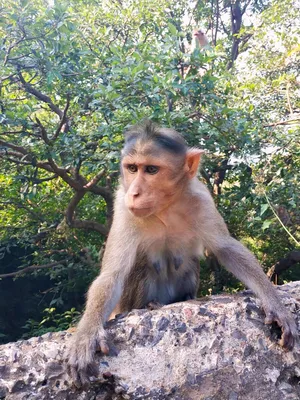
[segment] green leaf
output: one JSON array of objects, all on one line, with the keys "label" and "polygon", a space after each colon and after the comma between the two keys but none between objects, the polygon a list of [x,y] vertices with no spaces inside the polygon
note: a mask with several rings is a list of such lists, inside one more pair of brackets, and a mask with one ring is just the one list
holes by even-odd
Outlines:
[{"label": "green leaf", "polygon": [[267,204],[263,204],[261,205],[260,216],[262,216],[269,207],[270,206],[266,203]]},{"label": "green leaf", "polygon": [[272,220],[265,220],[262,226],[262,230],[264,231],[264,230],[268,229],[273,222]]},{"label": "green leaf", "polygon": [[177,28],[173,24],[169,22],[168,25],[169,30],[172,35],[175,36],[177,35]]}]

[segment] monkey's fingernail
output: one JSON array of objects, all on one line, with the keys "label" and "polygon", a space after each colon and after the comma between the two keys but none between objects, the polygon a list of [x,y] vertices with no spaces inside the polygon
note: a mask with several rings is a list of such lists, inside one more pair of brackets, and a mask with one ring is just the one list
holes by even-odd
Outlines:
[{"label": "monkey's fingernail", "polygon": [[106,355],[110,354],[109,353],[109,348],[106,342],[102,341],[100,344],[100,348],[102,353]]},{"label": "monkey's fingernail", "polygon": [[272,324],[274,320],[274,315],[272,313],[268,313],[267,315],[266,313],[265,322],[264,320],[265,324]]}]

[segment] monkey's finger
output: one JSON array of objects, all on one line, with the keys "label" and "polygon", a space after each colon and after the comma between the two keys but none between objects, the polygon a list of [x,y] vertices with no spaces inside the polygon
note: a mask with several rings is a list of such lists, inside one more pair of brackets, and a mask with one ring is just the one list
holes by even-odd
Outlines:
[{"label": "monkey's finger", "polygon": [[89,364],[87,368],[87,372],[89,376],[99,377],[98,376],[99,374],[99,370],[96,363],[91,363],[93,364]]},{"label": "monkey's finger", "polygon": [[88,388],[90,385],[90,380],[89,378],[86,370],[81,370],[78,372],[81,383],[81,387],[86,388]]},{"label": "monkey's finger", "polygon": [[79,389],[79,388],[83,387],[82,386],[81,380],[78,373],[77,368],[73,367],[74,366],[69,366],[68,371],[68,372],[75,387]]},{"label": "monkey's finger", "polygon": [[110,354],[109,353],[109,349],[110,350],[108,345],[106,339],[101,339],[99,342],[99,346],[102,353],[106,355]]},{"label": "monkey's finger", "polygon": [[268,324],[272,324],[273,323],[275,319],[274,318],[274,314],[272,312],[268,312],[267,314],[266,312],[266,315],[264,323],[268,325]]},{"label": "monkey's finger", "polygon": [[292,350],[295,344],[295,338],[290,329],[289,328],[285,328],[284,330],[283,328],[282,338],[281,336],[280,344],[281,346],[288,350]]}]

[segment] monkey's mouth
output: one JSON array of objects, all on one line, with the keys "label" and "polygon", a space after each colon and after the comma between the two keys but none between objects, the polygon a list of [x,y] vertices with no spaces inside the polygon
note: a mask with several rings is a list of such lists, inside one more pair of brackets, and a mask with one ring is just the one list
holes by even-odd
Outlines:
[{"label": "monkey's mouth", "polygon": [[150,207],[137,208],[135,207],[129,207],[129,210],[134,216],[139,217],[146,217],[151,215],[152,213],[152,208]]}]

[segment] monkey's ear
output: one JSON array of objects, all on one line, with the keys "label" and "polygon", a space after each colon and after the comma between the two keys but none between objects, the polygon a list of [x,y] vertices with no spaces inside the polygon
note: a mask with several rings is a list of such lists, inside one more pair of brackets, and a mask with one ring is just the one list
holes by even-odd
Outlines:
[{"label": "monkey's ear", "polygon": [[186,158],[185,168],[188,174],[190,179],[194,177],[197,173],[201,157],[201,156],[204,152],[204,150],[195,148],[192,148],[187,151]]}]

